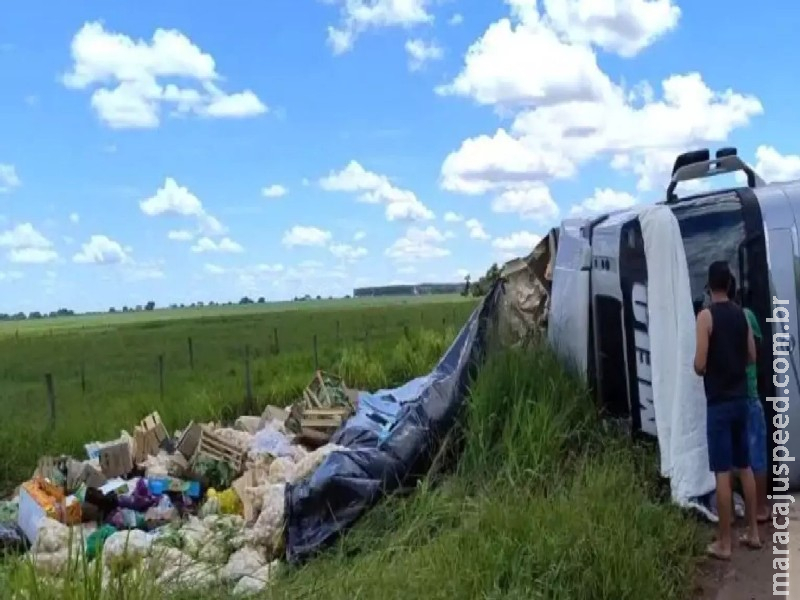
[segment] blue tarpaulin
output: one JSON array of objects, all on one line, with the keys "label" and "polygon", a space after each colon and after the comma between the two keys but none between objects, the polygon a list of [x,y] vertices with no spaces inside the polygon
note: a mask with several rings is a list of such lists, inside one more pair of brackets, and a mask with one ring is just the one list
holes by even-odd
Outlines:
[{"label": "blue tarpaulin", "polygon": [[486,343],[487,326],[503,293],[503,283],[498,282],[475,310],[432,372],[394,389],[359,393],[358,410],[329,440],[348,449],[331,453],[309,478],[286,487],[286,557],[292,563],[302,562],[327,546],[387,494],[413,483],[427,472],[445,437],[455,424],[467,393],[468,384],[483,360]]}]

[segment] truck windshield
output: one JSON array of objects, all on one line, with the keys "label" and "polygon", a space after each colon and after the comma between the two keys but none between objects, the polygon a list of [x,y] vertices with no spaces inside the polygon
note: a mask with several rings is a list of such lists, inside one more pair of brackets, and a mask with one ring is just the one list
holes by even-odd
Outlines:
[{"label": "truck windshield", "polygon": [[709,301],[705,290],[708,266],[714,261],[727,260],[738,284],[746,284],[746,278],[741,271],[744,267],[741,263],[742,251],[746,238],[745,230],[740,203],[734,192],[679,203],[673,209],[679,223],[686,253],[692,296],[696,312]]}]

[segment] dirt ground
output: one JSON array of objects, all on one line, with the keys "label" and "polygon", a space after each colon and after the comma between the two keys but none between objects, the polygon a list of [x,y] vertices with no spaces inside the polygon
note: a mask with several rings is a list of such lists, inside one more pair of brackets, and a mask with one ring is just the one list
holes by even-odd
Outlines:
[{"label": "dirt ground", "polygon": [[[779,597],[772,594],[772,534],[774,530],[769,524],[761,528],[761,537],[765,547],[756,552],[740,546],[735,548],[731,561],[726,563],[710,559],[703,565],[696,589],[695,600],[765,600]],[[791,544],[790,551],[790,599],[800,600],[800,505],[800,494],[794,493],[798,502],[793,505],[789,528]]]}]

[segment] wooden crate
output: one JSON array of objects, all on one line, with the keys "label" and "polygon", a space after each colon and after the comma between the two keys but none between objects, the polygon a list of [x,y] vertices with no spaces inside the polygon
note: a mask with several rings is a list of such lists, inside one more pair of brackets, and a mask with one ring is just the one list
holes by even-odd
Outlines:
[{"label": "wooden crate", "polygon": [[237,473],[241,473],[244,469],[248,452],[216,435],[210,430],[204,427],[201,427],[199,442],[195,453],[192,460],[192,464],[195,464],[198,459],[202,457],[206,457],[216,460],[228,463]]},{"label": "wooden crate", "polygon": [[144,462],[148,456],[154,456],[158,454],[161,445],[169,436],[158,412],[154,412],[141,420],[140,424],[134,428],[134,459],[137,464]]},{"label": "wooden crate", "polygon": [[300,442],[309,446],[320,446],[327,442],[331,436],[353,412],[353,408],[347,407],[321,408],[305,408],[295,403],[290,412],[290,415],[286,422],[286,428],[296,434]]},{"label": "wooden crate", "polygon": [[192,459],[196,452],[199,444],[202,431],[201,426],[193,421],[191,421],[182,434],[175,449],[188,460]]},{"label": "wooden crate", "polygon": [[[318,370],[307,387],[303,391],[303,403],[305,408],[327,408],[340,407],[350,405],[354,405],[357,398],[357,392],[346,387],[341,377],[327,372]],[[325,382],[327,381],[338,389],[333,389]]]}]

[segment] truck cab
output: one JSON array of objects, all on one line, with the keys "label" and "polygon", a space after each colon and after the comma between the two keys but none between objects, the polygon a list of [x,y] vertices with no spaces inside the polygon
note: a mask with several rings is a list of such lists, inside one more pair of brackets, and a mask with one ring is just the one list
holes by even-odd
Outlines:
[{"label": "truck cab", "polygon": [[[774,446],[774,434],[776,409],[788,419],[786,447],[790,456],[800,456],[800,361],[796,342],[800,334],[797,317],[800,294],[800,248],[797,235],[800,222],[800,181],[767,184],[737,156],[736,149],[724,148],[713,159],[708,150],[688,152],[677,158],[663,204],[670,208],[677,220],[686,256],[694,314],[709,301],[705,289],[708,265],[715,260],[727,260],[736,278],[741,303],[752,310],[760,322],[764,338],[758,355],[759,389],[762,399],[779,397],[789,402],[765,402],[771,460]],[[558,353],[580,368],[608,415],[626,420],[634,433],[657,436],[651,381],[655,365],[651,364],[647,304],[648,279],[659,275],[648,272],[638,208],[634,207],[586,220],[568,220],[561,225],[552,286],[548,335]],[[743,175],[747,185],[705,192],[680,198],[674,193],[679,183],[710,178],[727,173]],[[800,487],[800,467],[788,462],[790,488]],[[775,321],[775,306],[784,307]]]}]

